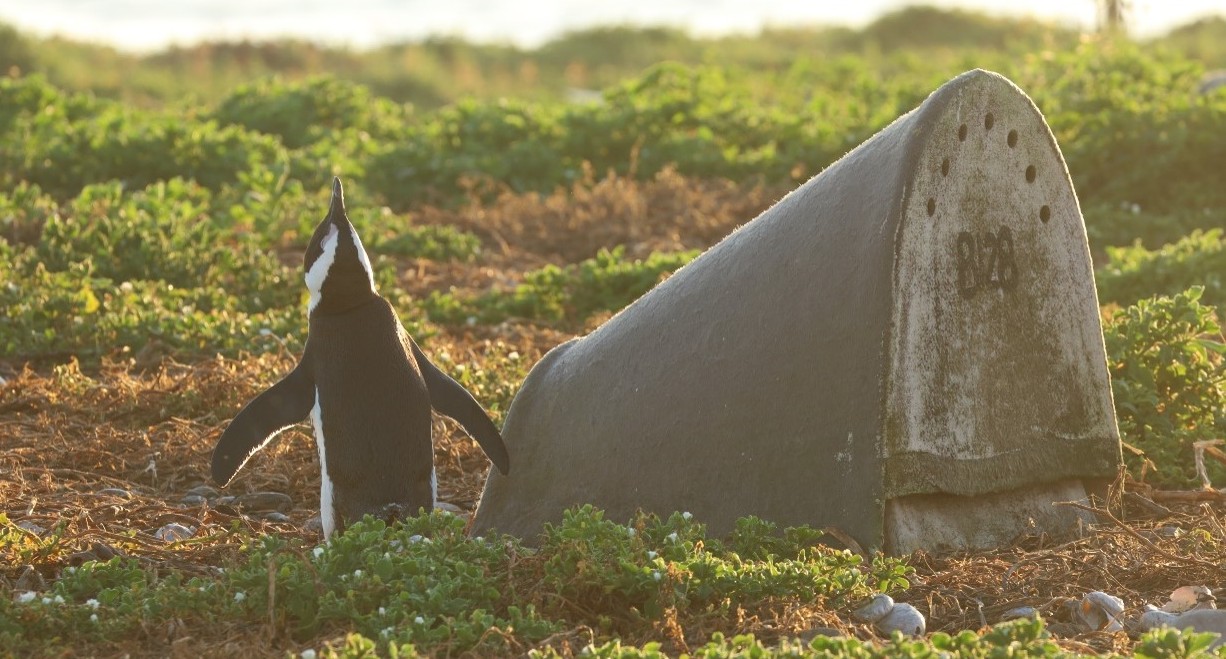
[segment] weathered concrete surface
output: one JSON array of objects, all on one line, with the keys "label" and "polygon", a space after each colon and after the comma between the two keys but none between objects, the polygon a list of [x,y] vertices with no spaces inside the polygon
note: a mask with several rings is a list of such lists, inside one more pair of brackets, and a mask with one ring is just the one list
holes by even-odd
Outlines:
[{"label": "weathered concrete surface", "polygon": [[[664,514],[686,509],[722,535],[738,517],[753,514],[783,524],[836,525],[868,547],[970,546],[1012,539],[1006,528],[983,537],[948,522],[947,510],[988,494],[1011,491],[1030,502],[1036,484],[1039,499],[1078,494],[1079,479],[1114,476],[1120,453],[1084,226],[1063,160],[1038,110],[1018,88],[996,74],[973,70],[946,84],[920,105],[744,226],[589,335],[555,348],[536,365],[510,408],[503,434],[516,466],[507,477],[491,473],[473,524],[477,533],[493,528],[531,538],[573,504],[592,503],[623,520],[639,508]],[[925,519],[940,530],[925,537]]]},{"label": "weathered concrete surface", "polygon": [[1079,517],[1087,522],[1095,521],[1089,514],[1069,506],[1052,506],[1053,502],[1070,501],[1088,503],[1084,487],[1079,479],[1066,479],[1057,482],[1032,485],[1008,491],[968,496],[945,494],[918,494],[889,499],[886,504],[885,547],[890,553],[907,554],[919,549],[936,552],[975,547],[989,547],[1012,541],[1024,534],[1076,527]]}]

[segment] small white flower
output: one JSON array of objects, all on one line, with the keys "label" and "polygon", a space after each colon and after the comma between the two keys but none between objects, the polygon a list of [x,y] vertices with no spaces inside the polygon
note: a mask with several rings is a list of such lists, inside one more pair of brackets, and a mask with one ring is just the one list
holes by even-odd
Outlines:
[{"label": "small white flower", "polygon": [[37,596],[35,592],[23,592],[18,595],[16,599],[17,602],[23,604],[29,603],[35,600]]},{"label": "small white flower", "polygon": [[95,614],[91,614],[90,619],[91,622],[97,623],[99,620],[98,614],[94,613]]},{"label": "small white flower", "polygon": [[269,328],[261,328],[258,333],[262,336],[268,336],[272,334],[272,330]]},{"label": "small white flower", "polygon": [[245,600],[246,596],[245,592],[240,591],[235,594],[234,598],[235,602],[241,602]]},{"label": "small white flower", "polygon": [[511,351],[513,352],[508,353],[507,358],[512,361],[516,361],[520,358],[520,354],[516,351]]},{"label": "small white flower", "polygon": [[386,611],[385,607],[379,607],[379,615],[382,616],[386,615]]},{"label": "small white flower", "polygon": [[67,566],[64,571],[68,574],[73,574],[77,571],[75,566]]},{"label": "small white flower", "polygon": [[682,515],[683,519],[687,521],[691,520],[693,516],[690,512],[687,511],[682,513]]},{"label": "small white flower", "polygon": [[316,659],[317,655],[316,651],[313,649],[307,649],[300,652],[300,659]]},{"label": "small white flower", "polygon": [[414,620],[415,623],[420,625],[425,623],[425,619],[421,616],[417,616]]},{"label": "small white flower", "polygon": [[658,553],[654,551],[650,550],[647,553],[647,555],[650,560],[653,560],[658,557]]},{"label": "small white flower", "polygon": [[662,578],[662,574],[658,571],[653,571],[652,576],[655,581],[659,582]]},{"label": "small white flower", "polygon": [[133,283],[126,281],[121,283],[119,287],[120,291],[127,293],[131,293],[134,289]]},{"label": "small white flower", "polygon": [[466,324],[469,326],[475,326],[477,323],[477,318],[474,316],[469,316],[466,320]]},{"label": "small white flower", "polygon": [[85,605],[93,609],[97,610],[100,606],[100,602],[96,599],[91,598],[85,602]]},{"label": "small white flower", "polygon": [[43,605],[50,605],[52,601],[53,600],[49,597],[43,597],[41,601]]},{"label": "small white flower", "polygon": [[627,535],[633,538],[636,534],[636,529],[629,527],[627,529]]},{"label": "small white flower", "polygon": [[59,604],[64,604],[65,602],[64,598],[60,595],[57,594],[53,599],[54,603]]},{"label": "small white flower", "polygon": [[313,549],[313,556],[318,559],[323,555],[325,551],[323,547],[317,547]]},{"label": "small white flower", "polygon": [[418,534],[415,534],[409,537],[409,543],[416,543],[421,541],[424,539],[422,535]]},{"label": "small white flower", "polygon": [[361,578],[363,575],[363,571],[360,569],[355,569],[354,573],[353,574],[354,578]]},{"label": "small white flower", "polygon": [[666,537],[667,540],[671,542],[677,542],[678,540],[678,535],[676,532],[672,532],[667,536]]},{"label": "small white flower", "polygon": [[393,627],[388,627],[381,630],[380,635],[385,638],[390,636],[393,630]]},{"label": "small white flower", "polygon": [[1141,208],[1139,204],[1133,203],[1130,210],[1134,214],[1139,214],[1141,210]]}]

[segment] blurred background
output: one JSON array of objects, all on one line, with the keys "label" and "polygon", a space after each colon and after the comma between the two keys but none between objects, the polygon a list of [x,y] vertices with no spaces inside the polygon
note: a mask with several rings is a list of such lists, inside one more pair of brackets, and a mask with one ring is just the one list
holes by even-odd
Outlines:
[{"label": "blurred background", "polygon": [[780,71],[800,59],[818,62],[843,56],[876,57],[902,52],[947,59],[968,49],[1020,53],[1071,47],[1086,35],[1107,30],[1205,62],[1208,69],[1226,67],[1226,3],[1222,0],[1034,0],[1022,3],[999,0],[938,0],[919,7],[904,0],[817,2],[802,0],[629,0],[612,4],[575,0],[460,0],[448,3],[386,0],[357,0],[345,3],[279,0],[189,0],[171,3],[154,0],[5,0],[0,3],[0,71],[45,74],[52,83],[146,106],[191,93],[199,101],[216,100],[241,82],[273,74],[292,80],[327,72],[370,87],[378,95],[430,109],[466,96],[580,100],[661,60]]}]

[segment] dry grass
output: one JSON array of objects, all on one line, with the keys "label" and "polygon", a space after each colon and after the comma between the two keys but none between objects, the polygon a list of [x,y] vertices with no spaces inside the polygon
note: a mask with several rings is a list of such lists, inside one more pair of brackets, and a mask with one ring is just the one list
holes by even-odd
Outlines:
[{"label": "dry grass", "polygon": [[713,244],[737,226],[756,216],[789,191],[784,187],[687,178],[668,168],[646,182],[611,175],[597,181],[589,174],[570,189],[546,196],[500,190],[493,203],[483,203],[475,192],[460,209],[423,208],[415,213],[415,221],[424,224],[451,224],[478,234],[499,246],[503,255],[534,254],[554,262],[573,263],[592,256],[601,248],[626,244],[631,254],[644,256],[652,251],[702,248]]}]

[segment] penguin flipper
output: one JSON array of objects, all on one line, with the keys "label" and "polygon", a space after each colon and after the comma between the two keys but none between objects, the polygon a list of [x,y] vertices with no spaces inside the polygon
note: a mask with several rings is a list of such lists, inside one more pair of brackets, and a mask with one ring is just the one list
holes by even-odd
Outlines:
[{"label": "penguin flipper", "polygon": [[244,407],[225,430],[213,452],[211,469],[213,480],[222,486],[227,485],[247,461],[283,430],[306,419],[315,403],[315,382],[301,361],[294,370],[270,388],[259,395]]},{"label": "penguin flipper", "polygon": [[509,472],[509,456],[504,442],[499,431],[482,407],[465,388],[430,362],[418,346],[410,340],[413,353],[420,369],[428,390],[432,407],[438,412],[459,422],[468,434],[475,439],[489,458],[504,476]]}]

